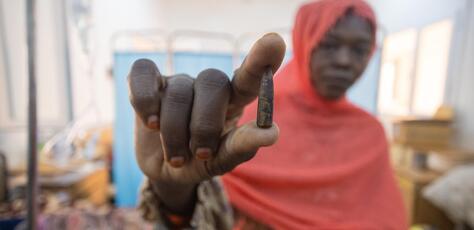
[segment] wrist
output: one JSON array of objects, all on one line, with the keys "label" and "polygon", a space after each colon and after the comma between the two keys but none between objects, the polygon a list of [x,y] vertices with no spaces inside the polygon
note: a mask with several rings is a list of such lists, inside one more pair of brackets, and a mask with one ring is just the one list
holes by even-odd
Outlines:
[{"label": "wrist", "polygon": [[191,216],[194,210],[197,198],[197,188],[198,184],[184,184],[168,183],[156,181],[149,181],[155,194],[160,198],[161,202],[162,209],[168,213],[183,216]]}]

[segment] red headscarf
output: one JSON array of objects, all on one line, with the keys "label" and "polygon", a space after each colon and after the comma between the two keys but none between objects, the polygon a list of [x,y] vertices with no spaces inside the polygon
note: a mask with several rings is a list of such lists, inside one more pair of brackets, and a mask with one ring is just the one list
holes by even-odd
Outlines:
[{"label": "red headscarf", "polygon": [[[366,18],[372,26],[374,37],[376,25],[374,13],[363,0],[322,0],[304,5],[299,10],[293,30],[293,58],[276,76],[274,120],[280,127],[280,139],[274,146],[260,149],[257,155],[251,160],[241,165],[223,177],[224,186],[232,204],[243,213],[269,226],[278,229],[407,229],[407,225],[402,200],[389,163],[387,142],[382,126],[375,118],[349,102],[345,98],[335,101],[327,101],[320,97],[310,83],[309,65],[311,52],[319,43],[327,31],[351,8],[356,15]],[[256,103],[252,103],[245,111],[242,122],[246,122],[256,117]]]}]

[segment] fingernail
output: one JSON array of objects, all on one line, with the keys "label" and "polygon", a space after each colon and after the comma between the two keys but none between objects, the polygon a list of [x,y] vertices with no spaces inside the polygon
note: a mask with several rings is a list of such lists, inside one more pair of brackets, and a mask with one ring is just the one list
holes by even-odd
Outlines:
[{"label": "fingernail", "polygon": [[208,160],[211,156],[211,149],[209,148],[197,148],[196,153],[196,157],[199,159],[204,160]]},{"label": "fingernail", "polygon": [[159,125],[158,116],[154,115],[151,115],[148,119],[147,124],[149,128],[154,129],[159,129]]},{"label": "fingernail", "polygon": [[174,156],[176,157],[172,157],[169,162],[173,167],[180,167],[184,165],[184,157],[180,156]]}]

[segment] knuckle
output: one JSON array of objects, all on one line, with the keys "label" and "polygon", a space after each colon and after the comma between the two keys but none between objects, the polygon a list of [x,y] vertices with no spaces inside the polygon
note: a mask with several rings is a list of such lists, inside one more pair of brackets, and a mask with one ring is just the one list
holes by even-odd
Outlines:
[{"label": "knuckle", "polygon": [[161,124],[161,132],[163,140],[167,143],[170,142],[180,142],[177,140],[187,137],[185,130],[184,130],[186,126],[186,121],[183,117],[179,117],[173,116],[172,110],[170,113],[161,114],[162,116],[160,126]]},{"label": "knuckle", "polygon": [[192,87],[194,82],[193,78],[186,74],[179,74],[175,76],[171,78],[170,77],[170,81],[177,85],[181,87]]},{"label": "knuckle", "polygon": [[144,96],[140,97],[132,96],[130,97],[130,101],[133,106],[142,107],[148,106],[152,105],[154,101],[154,97],[152,96]]},{"label": "knuckle", "polygon": [[148,96],[152,97],[156,96],[156,94],[158,90],[158,84],[154,78],[152,77],[141,75],[130,75],[129,78],[129,92],[135,97],[146,97]]},{"label": "knuckle", "polygon": [[218,161],[216,161],[206,165],[208,173],[211,177],[216,176],[222,175],[229,171],[233,169],[233,167],[229,167],[229,165],[225,165]]},{"label": "knuckle", "polygon": [[169,103],[176,104],[188,104],[192,101],[193,95],[193,81],[187,77],[178,76],[171,79],[170,78],[168,89],[166,93],[166,98]]},{"label": "knuckle", "polygon": [[189,93],[182,91],[169,91],[167,95],[167,100],[170,104],[181,105],[185,105],[190,104],[191,98],[189,94]]},{"label": "knuckle", "polygon": [[157,69],[157,68],[154,62],[148,59],[143,58],[135,61],[132,65],[132,72],[134,72],[140,74],[155,74]]},{"label": "knuckle", "polygon": [[[252,76],[250,77],[234,77],[232,80],[232,86],[233,90],[236,95],[237,96],[247,98],[252,98],[258,95],[258,90],[260,85],[260,81],[255,80],[261,78],[257,75],[255,75],[242,68],[241,68],[237,70],[239,76]],[[250,82],[249,79],[254,79]]]},{"label": "knuckle", "polygon": [[181,139],[173,136],[168,135],[163,137],[164,143],[166,147],[166,149],[173,151],[180,150],[178,149],[184,148],[185,145],[184,140]]},{"label": "knuckle", "polygon": [[220,125],[216,123],[209,120],[204,120],[199,122],[192,125],[191,126],[190,130],[193,136],[194,136],[198,138],[207,138],[212,137],[219,136],[222,128],[222,125]]},{"label": "knuckle", "polygon": [[130,102],[135,111],[139,113],[144,115],[147,113],[153,113],[158,111],[159,109],[159,103],[157,103],[153,97],[130,97]]},{"label": "knuckle", "polygon": [[238,158],[235,160],[241,163],[243,163],[250,160],[255,156],[256,152],[248,152],[244,153],[236,154],[236,158]]},{"label": "knuckle", "polygon": [[196,84],[200,87],[207,88],[213,88],[211,89],[218,88],[216,89],[228,88],[230,85],[230,81],[226,74],[223,72],[219,70],[215,69],[206,69],[199,74],[196,80]]}]

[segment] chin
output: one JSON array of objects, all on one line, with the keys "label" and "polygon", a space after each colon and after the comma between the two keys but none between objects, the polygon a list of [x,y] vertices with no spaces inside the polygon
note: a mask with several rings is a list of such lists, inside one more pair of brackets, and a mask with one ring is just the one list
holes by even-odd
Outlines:
[{"label": "chin", "polygon": [[315,88],[317,92],[323,99],[333,101],[339,100],[339,99],[343,98],[347,90],[347,89],[344,90],[340,88],[336,90],[337,89],[330,89],[323,87],[319,88]]},{"label": "chin", "polygon": [[326,100],[335,101],[340,99],[344,96],[342,95],[335,95],[337,96],[331,95],[327,95],[329,96],[324,96],[324,97]]},{"label": "chin", "polygon": [[321,94],[322,97],[327,100],[334,101],[338,100],[344,97],[345,93],[345,92],[340,93],[338,92],[334,92],[330,93],[327,93]]}]

